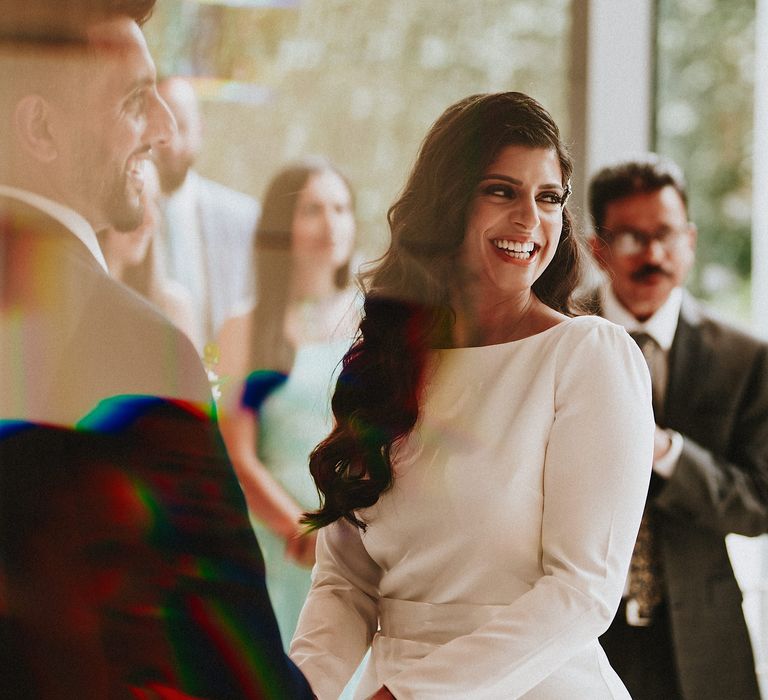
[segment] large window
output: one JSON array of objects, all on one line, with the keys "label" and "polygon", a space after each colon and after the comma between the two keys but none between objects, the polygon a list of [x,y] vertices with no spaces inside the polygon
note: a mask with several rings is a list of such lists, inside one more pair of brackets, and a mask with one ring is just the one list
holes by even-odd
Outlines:
[{"label": "large window", "polygon": [[726,3],[713,0],[657,0],[657,18],[656,149],[674,158],[686,170],[691,196],[691,214],[700,229],[696,268],[690,285],[695,293],[709,299],[713,304],[746,320],[749,313],[749,299],[752,173],[751,147],[752,143],[755,0],[733,0]]},{"label": "large window", "polygon": [[356,189],[364,249],[367,254],[380,254],[387,237],[385,213],[401,185],[427,127],[451,102],[475,92],[514,89],[530,93],[551,110],[567,135],[568,131],[567,86],[570,0],[459,0],[453,3],[442,0],[310,0],[213,3],[184,0],[164,0],[145,29],[161,72],[187,74],[230,82],[199,81],[207,125],[206,146],[200,165],[205,174],[260,197],[271,174],[285,161],[309,153],[326,154],[347,173]]}]

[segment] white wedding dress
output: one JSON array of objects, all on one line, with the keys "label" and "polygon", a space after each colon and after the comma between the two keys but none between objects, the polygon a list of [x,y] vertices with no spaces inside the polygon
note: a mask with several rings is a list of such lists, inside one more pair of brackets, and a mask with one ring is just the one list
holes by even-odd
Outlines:
[{"label": "white wedding dress", "polygon": [[639,350],[623,329],[597,317],[576,317],[531,337],[501,345],[436,351],[430,361],[419,423],[395,454],[395,484],[374,506],[358,513],[370,525],[364,534],[342,520],[321,530],[311,592],[303,610],[290,652],[321,700],[334,700],[372,642],[371,657],[355,697],[366,698],[384,683],[398,700],[511,698],[573,700],[630,697],[596,640],[608,626],[618,605],[646,495],[652,461],[653,423],[648,372]]}]

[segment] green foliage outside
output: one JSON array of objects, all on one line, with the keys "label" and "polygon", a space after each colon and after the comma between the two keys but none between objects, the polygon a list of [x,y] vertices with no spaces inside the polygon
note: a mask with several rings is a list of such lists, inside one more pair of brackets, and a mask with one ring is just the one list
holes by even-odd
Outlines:
[{"label": "green foliage outside", "polygon": [[724,310],[746,317],[749,309],[749,290],[751,235],[751,173],[752,163],[754,35],[755,0],[657,0],[658,21],[656,149],[676,160],[685,171],[689,183],[691,216],[699,228],[698,260],[691,286],[695,292],[711,299]]}]

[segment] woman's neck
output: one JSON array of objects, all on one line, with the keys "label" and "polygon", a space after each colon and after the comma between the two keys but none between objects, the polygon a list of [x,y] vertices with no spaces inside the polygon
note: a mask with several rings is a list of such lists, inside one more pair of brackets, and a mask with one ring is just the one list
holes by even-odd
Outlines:
[{"label": "woman's neck", "polygon": [[304,343],[327,342],[342,337],[352,337],[354,330],[350,325],[352,301],[348,294],[349,289],[341,290],[335,289],[330,295],[296,297],[290,302],[286,312],[284,328],[285,337],[296,347]]},{"label": "woman's neck", "polygon": [[329,298],[335,295],[338,291],[335,280],[335,272],[321,268],[317,269],[298,268],[294,273],[291,292],[291,298],[295,301],[315,301]]},{"label": "woman's neck", "polygon": [[456,322],[454,332],[454,342],[457,347],[482,346],[513,341],[529,335],[531,330],[532,314],[540,303],[530,289],[503,300],[490,303],[477,300],[463,294],[457,294],[455,302],[456,314]]}]

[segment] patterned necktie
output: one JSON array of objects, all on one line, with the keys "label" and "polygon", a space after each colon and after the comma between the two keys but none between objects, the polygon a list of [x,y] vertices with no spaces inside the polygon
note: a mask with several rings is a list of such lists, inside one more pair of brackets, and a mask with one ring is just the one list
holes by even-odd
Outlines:
[{"label": "patterned necktie", "polygon": [[[654,529],[652,510],[647,505],[642,517],[637,538],[630,562],[628,599],[627,606],[628,619],[634,626],[646,626],[651,623],[654,610],[663,599],[662,579],[663,575]],[[663,406],[664,392],[666,385],[667,374],[666,359],[662,350],[651,336],[645,333],[636,333],[631,335],[642,351],[648,365],[652,383],[654,410],[657,424],[659,420],[659,412]]]}]

